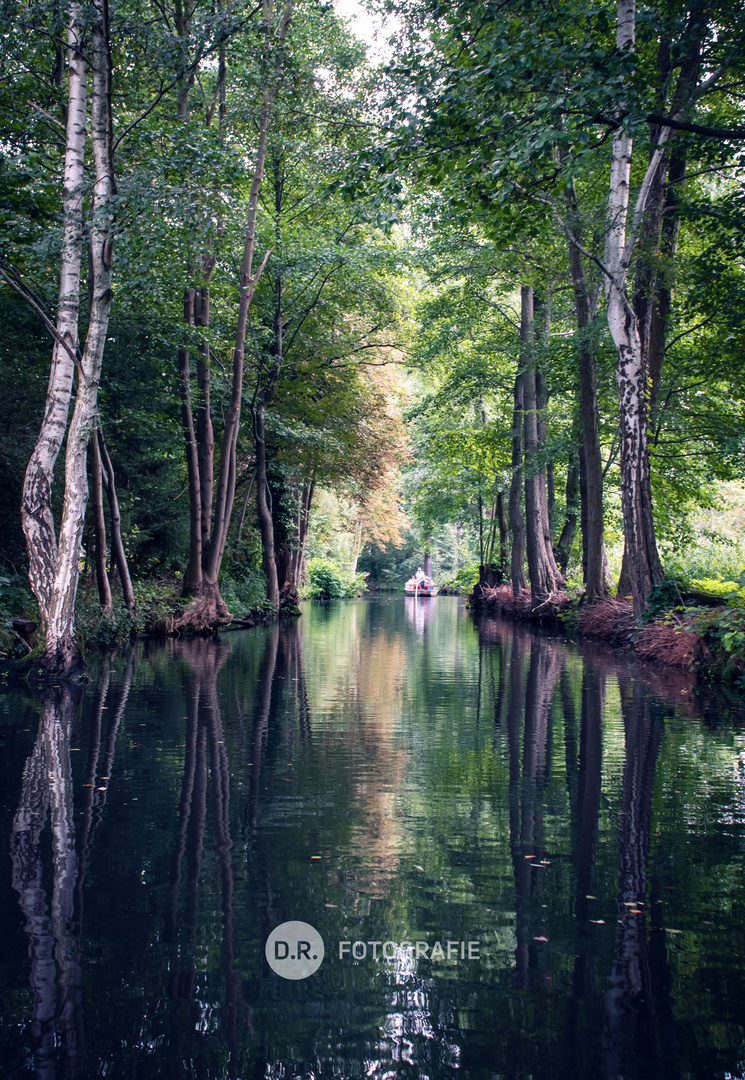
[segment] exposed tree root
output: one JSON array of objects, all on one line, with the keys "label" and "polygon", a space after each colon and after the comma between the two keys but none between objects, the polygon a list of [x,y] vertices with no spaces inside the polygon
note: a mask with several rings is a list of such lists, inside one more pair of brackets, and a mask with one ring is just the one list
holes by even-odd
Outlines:
[{"label": "exposed tree root", "polygon": [[233,618],[220,594],[218,584],[204,583],[199,592],[192,599],[183,613],[174,620],[173,630],[177,632],[187,632],[199,634],[207,634],[216,633],[222,627],[229,626]]}]

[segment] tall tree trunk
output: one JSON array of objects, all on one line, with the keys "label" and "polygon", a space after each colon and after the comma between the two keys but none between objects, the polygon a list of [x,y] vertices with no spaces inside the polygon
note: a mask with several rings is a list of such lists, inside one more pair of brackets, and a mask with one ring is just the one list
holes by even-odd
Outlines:
[{"label": "tall tree trunk", "polygon": [[516,599],[522,589],[526,588],[526,581],[524,569],[525,547],[525,521],[522,514],[521,505],[523,471],[522,464],[523,445],[522,440],[523,414],[523,372],[519,369],[515,377],[512,436],[512,475],[509,494],[509,520],[512,537],[510,572],[514,599]]},{"label": "tall tree trunk", "polygon": [[[582,446],[580,465],[582,475],[581,492],[581,509],[583,540],[583,565],[586,600],[591,603],[608,594],[603,570],[604,559],[603,467],[599,433],[599,414],[594,349],[591,330],[596,301],[586,277],[582,255],[576,242],[570,237],[568,253],[575,304],[577,327],[576,343],[577,347],[579,406]],[[580,235],[579,211],[574,186],[571,182],[564,191],[572,237],[576,240]]]},{"label": "tall tree trunk", "polygon": [[[207,560],[211,541],[210,533],[214,479],[214,434],[211,416],[210,373],[210,349],[208,339],[204,335],[200,341],[197,359],[197,414],[196,418],[197,456],[199,475],[199,524],[201,535],[201,547],[203,563]],[[194,294],[194,324],[204,331],[210,328],[210,282],[215,263],[214,257],[205,260],[203,268],[203,284]]]},{"label": "tall tree trunk", "polygon": [[100,607],[110,615],[113,611],[112,594],[108,575],[106,569],[106,531],[103,500],[103,472],[97,430],[94,430],[91,436],[91,473],[92,501],[95,541],[95,557],[96,577]]},{"label": "tall tree trunk", "polygon": [[[638,323],[627,292],[627,279],[630,262],[647,207],[651,189],[663,160],[669,127],[660,131],[636,204],[631,232],[627,238],[627,221],[633,139],[624,127],[620,125],[613,138],[605,253],[605,290],[608,325],[618,352],[617,376],[619,388],[621,491],[625,540],[634,610],[640,616],[654,586],[662,580],[663,572],[656,545],[651,492],[645,395],[646,371]],[[621,50],[633,51],[635,34],[635,0],[618,0],[617,46]]]},{"label": "tall tree trunk", "polygon": [[[281,578],[278,568],[278,554],[275,542],[273,513],[274,507],[268,482],[268,460],[265,418],[267,404],[272,398],[282,365],[284,341],[283,302],[283,279],[278,275],[274,282],[275,306],[273,322],[273,333],[270,365],[266,369],[260,368],[259,379],[265,384],[259,388],[254,423],[254,433],[256,445],[257,475],[257,505],[262,543],[262,558],[266,581],[267,597],[273,607],[278,610],[280,594],[279,587]],[[275,221],[276,237],[279,242],[281,199],[275,178]]]},{"label": "tall tree trunk", "polygon": [[[177,622],[177,628],[188,627],[199,630],[214,629],[232,619],[219,593],[218,579],[226,544],[235,494],[237,445],[240,426],[248,313],[258,282],[270,254],[268,249],[257,271],[253,269],[256,240],[259,193],[265,169],[269,125],[275,99],[283,52],[292,17],[294,0],[286,0],[276,31],[272,31],[274,2],[267,0],[264,9],[267,30],[266,41],[267,80],[262,103],[255,163],[249,195],[243,258],[240,271],[238,315],[233,353],[231,390],[220,447],[220,463],[214,490],[214,506],[208,507],[202,488],[190,487],[190,497],[198,505],[201,523],[203,505],[212,514],[208,550],[202,549],[202,579],[193,601]],[[266,575],[268,600],[276,609],[279,604],[271,515],[267,501],[264,402],[257,402],[254,409],[254,428],[262,440],[261,455],[257,444],[257,493],[263,544],[271,529],[272,537],[268,541],[271,559],[265,543],[263,561]],[[207,467],[209,454],[205,443],[203,460],[196,462],[197,471],[212,476],[212,469]],[[208,296],[206,290],[198,305],[199,318],[209,318]],[[207,386],[209,371],[207,354],[203,350],[200,354],[201,374]],[[201,432],[206,441],[211,438],[211,428],[205,407]],[[184,426],[188,445],[190,436],[187,416]],[[261,511],[270,515],[268,523]],[[182,404],[184,399],[182,375]]]},{"label": "tall tree trunk", "polygon": [[[539,504],[543,530],[543,546],[557,585],[563,585],[563,576],[555,560],[553,549],[554,484],[553,477],[553,462],[548,462],[538,471]],[[545,448],[548,436],[547,418],[548,396],[548,386],[537,362],[534,367],[535,376],[537,447],[540,458],[545,458]],[[542,334],[547,342],[550,335],[550,303],[545,305],[545,316]]]},{"label": "tall tree trunk", "polygon": [[268,492],[264,404],[259,400],[254,409],[254,435],[256,450],[257,509],[262,542],[262,563],[266,580],[267,599],[276,610],[279,606],[279,588],[274,547],[274,534],[271,510],[268,501]]},{"label": "tall tree trunk", "polygon": [[115,475],[100,422],[97,429],[98,443],[102,464],[102,478],[109,505],[111,532],[111,553],[119,574],[125,605],[130,612],[135,612],[135,597],[125,552],[121,528],[121,518],[116,490]]},{"label": "tall tree trunk", "polygon": [[566,517],[555,550],[557,562],[563,575],[566,576],[569,559],[577,528],[577,515],[579,491],[579,470],[578,455],[576,451],[571,454],[567,468],[566,495]]},{"label": "tall tree trunk", "polygon": [[288,577],[286,584],[288,588],[297,590],[301,582],[304,571],[305,561],[305,552],[310,519],[310,513],[315,485],[315,481],[311,479],[303,484],[298,501],[297,537],[294,551],[292,553]]},{"label": "tall tree trunk", "polygon": [[56,322],[57,339],[54,345],[44,413],[40,431],[25,473],[21,509],[21,518],[28,553],[30,582],[38,603],[44,633],[48,630],[58,553],[51,499],[53,472],[66,430],[76,357],[79,353],[78,323],[83,229],[83,204],[84,160],[87,118],[87,68],[85,43],[86,17],[80,3],[71,2],[67,40],[68,76],[67,115],[62,207],[63,229],[59,294]]},{"label": "tall tree trunk", "polygon": [[499,535],[499,544],[500,554],[499,558],[500,574],[500,584],[504,581],[508,573],[509,553],[509,527],[504,492],[500,491],[497,494],[496,511],[498,523]]},{"label": "tall tree trunk", "polygon": [[[683,152],[671,155],[660,236],[660,252],[662,264],[656,275],[656,294],[650,320],[648,349],[649,397],[649,419],[653,432],[658,429],[659,419],[658,414],[667,329],[672,310],[672,272],[671,265],[677,251],[680,221],[680,207],[686,170],[686,158]],[[655,433],[653,443],[658,439]]]},{"label": "tall tree trunk", "polygon": [[[189,594],[196,594],[200,591],[202,583],[202,538],[200,514],[202,505],[197,440],[191,398],[190,351],[184,346],[179,349],[178,356],[179,384],[181,403],[181,414],[185,443],[185,451],[189,492],[190,532],[189,559],[184,579],[184,593]],[[184,320],[187,326],[194,326],[194,307],[195,289],[189,288],[184,291]]]},{"label": "tall tree trunk", "polygon": [[93,278],[92,302],[87,336],[79,368],[76,400],[67,436],[64,495],[55,580],[50,604],[43,663],[52,671],[67,671],[80,660],[74,633],[74,607],[79,575],[80,550],[88,495],[86,462],[88,445],[97,414],[97,396],[111,304],[111,233],[112,215],[111,200],[115,190],[112,160],[111,89],[107,1],[101,0],[91,32],[91,136],[96,178],[91,199],[91,224],[89,245]]},{"label": "tall tree trunk", "polygon": [[523,388],[525,456],[525,516],[527,557],[533,607],[546,602],[559,585],[561,579],[555,564],[552,550],[545,540],[548,520],[545,485],[545,474],[538,467],[538,405],[537,401],[533,315],[533,291],[531,286],[522,286],[521,291],[521,336],[523,351]]}]

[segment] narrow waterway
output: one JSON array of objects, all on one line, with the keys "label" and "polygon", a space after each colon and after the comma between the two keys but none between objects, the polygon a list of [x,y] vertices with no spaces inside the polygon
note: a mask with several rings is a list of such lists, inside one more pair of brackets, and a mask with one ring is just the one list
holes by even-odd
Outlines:
[{"label": "narrow waterway", "polygon": [[[698,698],[687,676],[652,671],[530,628],[471,616],[454,597],[429,600],[395,598],[306,606],[299,621],[207,640],[147,643],[100,664],[82,689],[52,688],[44,699],[5,690],[0,697],[0,1032],[1,1076],[151,1078],[512,1078],[741,1078],[745,1073],[745,728],[737,707]],[[313,949],[313,973],[299,979],[293,959]],[[289,928],[267,942],[274,929],[295,920],[316,930]]]}]

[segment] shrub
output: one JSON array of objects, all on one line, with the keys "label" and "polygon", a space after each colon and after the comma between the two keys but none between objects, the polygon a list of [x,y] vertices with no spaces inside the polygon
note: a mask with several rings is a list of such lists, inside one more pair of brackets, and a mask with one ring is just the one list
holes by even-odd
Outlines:
[{"label": "shrub", "polygon": [[459,595],[469,595],[473,590],[479,581],[480,568],[478,563],[471,563],[459,569],[453,577],[443,580],[440,584],[440,592]]},{"label": "shrub", "polygon": [[27,578],[20,575],[11,576],[0,576],[0,657],[16,659],[27,654],[30,648],[13,628],[12,624],[13,618],[22,618],[39,624],[38,608]]},{"label": "shrub", "polygon": [[266,603],[266,585],[263,571],[250,561],[235,559],[225,559],[220,581],[220,592],[231,614],[236,618],[245,618],[263,609]]},{"label": "shrub", "polygon": [[309,560],[307,565],[308,585],[302,590],[302,594],[308,598],[328,600],[354,596],[365,589],[365,574],[357,574],[353,575],[349,572],[330,560],[317,558]]}]

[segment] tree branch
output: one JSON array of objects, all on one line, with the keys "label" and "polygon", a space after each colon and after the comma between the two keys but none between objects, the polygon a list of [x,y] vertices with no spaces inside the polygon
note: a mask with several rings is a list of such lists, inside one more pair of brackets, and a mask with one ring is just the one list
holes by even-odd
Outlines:
[{"label": "tree branch", "polygon": [[52,337],[59,346],[65,349],[79,371],[81,356],[80,351],[73,350],[71,346],[59,332],[43,310],[40,303],[33,293],[22,281],[16,270],[4,262],[0,262],[0,275],[6,282],[34,311],[42,321]]}]

